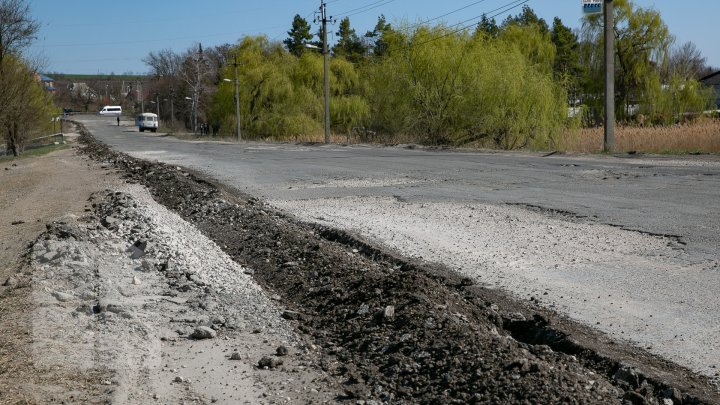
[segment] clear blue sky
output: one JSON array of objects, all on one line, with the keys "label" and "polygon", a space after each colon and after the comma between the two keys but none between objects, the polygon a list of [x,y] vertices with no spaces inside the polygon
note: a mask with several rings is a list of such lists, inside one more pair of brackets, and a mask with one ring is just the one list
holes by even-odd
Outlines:
[{"label": "clear blue sky", "polygon": [[[47,72],[95,74],[100,73],[145,73],[148,69],[141,60],[150,52],[168,48],[180,53],[196,42],[209,46],[235,42],[244,35],[266,34],[270,39],[283,40],[295,14],[299,14],[312,22],[314,11],[318,9],[320,1],[294,0],[266,0],[262,1],[236,0],[143,0],[102,1],[94,0],[29,0],[32,14],[42,25],[40,37],[28,53],[44,57]],[[384,14],[390,23],[423,21],[440,16],[462,7],[469,7],[438,20],[451,25],[484,14],[493,15],[498,8],[513,3],[509,0],[379,0],[327,0],[328,14],[339,19],[347,14],[359,35],[374,27],[378,15]],[[679,43],[693,41],[712,65],[720,67],[720,48],[717,44],[717,18],[720,5],[719,0],[634,0],[637,5],[657,9]],[[573,28],[579,27],[582,14],[580,0],[530,0],[526,3],[551,24],[555,16],[560,17],[565,24]],[[500,23],[509,13],[516,14],[520,11],[519,7],[495,17]],[[335,24],[329,31],[338,31]]]}]

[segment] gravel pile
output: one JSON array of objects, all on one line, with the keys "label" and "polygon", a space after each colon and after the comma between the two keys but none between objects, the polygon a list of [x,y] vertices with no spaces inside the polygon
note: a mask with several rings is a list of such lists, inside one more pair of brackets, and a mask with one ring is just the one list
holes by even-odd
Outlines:
[{"label": "gravel pile", "polygon": [[[288,308],[280,315],[323,351],[316,365],[345,383],[345,400],[394,403],[630,403],[673,404],[710,403],[682,390],[647,376],[636,367],[613,360],[578,344],[555,325],[560,321],[543,312],[522,305],[442,269],[410,263],[339,232],[298,223],[256,199],[225,190],[181,168],[139,160],[110,151],[87,135],[83,137],[85,153],[126,173],[127,181],[148,187],[154,198],[197,228],[240,265],[232,273],[249,273],[271,294],[276,294]],[[147,240],[138,232],[138,249],[156,249],[160,267],[167,262],[171,272],[173,260],[189,262],[177,251],[174,256],[150,243],[159,241],[157,237]],[[178,277],[178,287],[217,280],[226,280],[227,274],[190,273]],[[703,381],[689,378],[695,391],[713,397]],[[95,208],[111,223],[115,216],[101,205]],[[117,206],[123,195],[106,195]],[[229,288],[235,281],[215,283]],[[137,209],[127,200],[127,211]]]}]

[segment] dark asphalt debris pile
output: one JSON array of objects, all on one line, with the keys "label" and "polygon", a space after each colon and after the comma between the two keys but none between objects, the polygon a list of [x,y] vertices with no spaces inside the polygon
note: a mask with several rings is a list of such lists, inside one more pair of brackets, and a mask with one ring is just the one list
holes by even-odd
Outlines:
[{"label": "dark asphalt debris pile", "polygon": [[126,173],[127,181],[144,184],[157,200],[193,224],[238,262],[252,269],[256,280],[273,294],[279,295],[286,306],[285,316],[308,341],[321,349],[322,357],[316,364],[342,381],[345,391],[339,395],[339,400],[376,400],[399,404],[422,403],[512,403],[535,404],[577,403],[680,404],[711,403],[666,384],[576,343],[564,332],[554,329],[552,316],[511,301],[444,270],[407,262],[340,232],[300,223],[250,197],[217,187],[200,176],[177,167],[135,159],[112,151],[85,133],[81,139],[85,153]]}]

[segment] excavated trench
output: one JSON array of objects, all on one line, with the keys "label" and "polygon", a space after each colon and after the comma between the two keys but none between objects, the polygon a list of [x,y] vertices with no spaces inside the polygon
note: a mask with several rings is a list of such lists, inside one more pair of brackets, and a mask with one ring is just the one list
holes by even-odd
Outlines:
[{"label": "excavated trench", "polygon": [[299,332],[323,350],[318,364],[344,385],[344,393],[338,401],[378,400],[390,403],[564,403],[701,404],[720,403],[720,397],[710,381],[683,368],[611,339],[531,303],[520,302],[499,291],[483,288],[442,266],[412,261],[339,230],[303,223],[264,204],[255,198],[225,188],[185,169],[136,159],[110,150],[82,129],[82,152],[121,171],[129,182],[140,183],[149,189],[154,198],[203,232],[237,262],[254,270],[255,281],[280,298],[290,310],[283,314]]}]

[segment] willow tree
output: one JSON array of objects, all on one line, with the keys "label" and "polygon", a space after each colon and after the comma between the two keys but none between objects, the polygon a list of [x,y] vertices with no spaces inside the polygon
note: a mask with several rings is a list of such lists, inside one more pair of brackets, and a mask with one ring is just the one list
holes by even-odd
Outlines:
[{"label": "willow tree", "polygon": [[[539,30],[522,28],[524,34],[534,36],[517,43],[515,34],[496,40],[482,32],[455,32],[444,27],[421,27],[406,37],[400,35],[392,42],[386,57],[372,69],[369,96],[374,125],[385,132],[394,133],[416,134],[426,143],[434,144],[479,142],[508,149],[530,146],[545,147],[550,143],[563,123],[566,99],[565,92],[552,78],[552,44],[548,35]],[[543,51],[527,53],[526,44],[536,44],[535,49]]]},{"label": "willow tree", "polygon": [[[666,63],[670,47],[674,40],[658,11],[635,6],[633,0],[614,0],[615,17],[613,30],[616,36],[615,44],[617,116],[619,120],[627,120],[633,113],[636,105],[648,102],[647,90],[654,83],[659,83],[658,76],[662,67]],[[603,16],[593,15],[587,18],[583,25],[584,43],[592,50],[586,54],[586,64],[593,67],[589,82],[602,83],[602,58],[599,54],[603,48]],[[597,86],[591,89],[591,92],[597,92]]]}]

